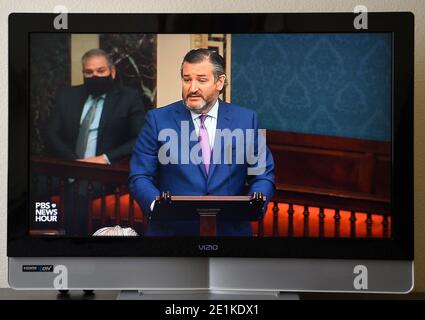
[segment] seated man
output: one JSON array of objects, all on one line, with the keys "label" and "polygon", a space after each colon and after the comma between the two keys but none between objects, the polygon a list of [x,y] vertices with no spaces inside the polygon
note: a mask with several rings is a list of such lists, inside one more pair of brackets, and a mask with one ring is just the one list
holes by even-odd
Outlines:
[{"label": "seated man", "polygon": [[[149,111],[146,116],[145,123],[136,142],[130,164],[129,188],[132,194],[146,213],[153,209],[155,197],[163,191],[169,191],[171,195],[251,195],[255,192],[263,192],[268,202],[274,194],[274,163],[271,153],[264,143],[262,149],[257,141],[259,136],[258,131],[257,115],[254,111],[223,102],[218,98],[225,85],[224,59],[214,51],[198,48],[187,53],[182,62],[181,71],[183,101],[179,101],[164,107]],[[147,236],[199,236],[199,221],[156,221],[152,219],[148,226]],[[217,236],[250,236],[252,233],[249,221],[232,222],[217,220]],[[247,156],[239,148],[253,151],[252,157]],[[249,161],[256,157],[263,160],[256,163]],[[249,138],[249,132],[255,132],[254,138]],[[234,137],[239,137],[239,144],[234,142]],[[245,188],[247,182],[249,187]]]},{"label": "seated man", "polygon": [[[55,158],[69,160],[75,160],[100,164],[112,164],[130,157],[136,139],[143,123],[145,112],[140,91],[120,85],[114,81],[116,74],[116,69],[107,53],[99,49],[93,49],[83,54],[82,61],[83,85],[67,87],[60,92],[56,100],[56,104],[51,116],[45,138],[45,142],[49,155]],[[87,189],[87,181],[83,181],[79,184],[78,195],[74,195],[75,191],[71,179],[65,191],[66,229],[66,235],[87,235],[88,206]],[[94,183],[93,196],[99,196],[101,192],[101,183]],[[74,211],[78,216],[78,229],[74,230],[73,219]],[[77,208],[72,207],[77,203]]]}]

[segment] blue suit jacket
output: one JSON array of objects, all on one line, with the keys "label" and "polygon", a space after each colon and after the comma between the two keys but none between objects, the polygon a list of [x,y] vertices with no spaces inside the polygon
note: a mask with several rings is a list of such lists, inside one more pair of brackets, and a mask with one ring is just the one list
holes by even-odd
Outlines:
[{"label": "blue suit jacket", "polygon": [[[181,148],[184,143],[189,144],[191,150],[198,141],[191,141],[182,128],[181,124],[189,128],[188,133],[195,131],[190,111],[186,109],[181,100],[170,105],[152,110],[147,113],[144,126],[141,131],[135,145],[130,163],[130,171],[129,182],[130,192],[140,205],[145,213],[150,212],[150,206],[153,200],[163,191],[168,191],[173,195],[250,195],[254,192],[262,192],[266,197],[267,203],[274,194],[274,163],[270,150],[266,148],[266,159],[262,174],[248,175],[248,168],[259,166],[249,164],[246,157],[242,163],[236,163],[236,142],[225,145],[224,140],[215,138],[212,154],[216,153],[218,140],[221,141],[222,161],[218,164],[211,163],[208,176],[203,164],[181,164],[182,156],[187,157],[188,151]],[[232,131],[236,129],[258,129],[257,115],[254,111],[219,101],[217,124],[217,129],[228,129]],[[199,221],[171,221],[167,222],[151,220],[148,226],[147,236],[199,236]],[[161,147],[169,140],[159,139],[159,133],[164,129],[170,129],[175,130],[178,141],[178,158],[168,164],[161,164],[158,160],[158,153]],[[217,220],[217,236],[248,236],[252,235],[249,221],[233,222]],[[232,160],[230,165],[228,159],[226,165],[223,158],[225,148],[232,149]],[[254,146],[254,152],[258,151],[257,142]],[[245,138],[245,148],[249,147]],[[250,187],[246,189],[246,181]]]}]

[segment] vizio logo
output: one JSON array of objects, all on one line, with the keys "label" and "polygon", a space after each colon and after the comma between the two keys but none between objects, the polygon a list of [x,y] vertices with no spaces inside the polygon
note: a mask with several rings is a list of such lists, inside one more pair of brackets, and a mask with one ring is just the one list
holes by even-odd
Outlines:
[{"label": "vizio logo", "polygon": [[217,251],[219,249],[218,245],[204,244],[200,244],[202,245],[198,245],[199,250],[202,251]]}]

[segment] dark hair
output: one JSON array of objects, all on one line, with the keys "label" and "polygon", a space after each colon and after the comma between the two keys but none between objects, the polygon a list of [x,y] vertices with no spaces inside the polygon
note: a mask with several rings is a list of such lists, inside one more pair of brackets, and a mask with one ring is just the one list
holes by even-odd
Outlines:
[{"label": "dark hair", "polygon": [[96,48],[90,50],[85,53],[84,54],[81,59],[82,64],[84,65],[84,62],[88,59],[97,56],[104,56],[107,61],[108,65],[110,68],[114,66],[114,64],[111,57],[108,54],[108,53],[101,49]]},{"label": "dark hair", "polygon": [[[216,81],[221,75],[225,75],[225,61],[223,57],[213,50],[202,48],[193,49],[188,52],[183,59],[181,66],[181,76],[183,76],[183,65],[185,62],[190,63],[199,63],[207,59],[213,66],[213,70],[214,78]],[[223,92],[227,82],[225,78],[225,83],[221,92]]]}]

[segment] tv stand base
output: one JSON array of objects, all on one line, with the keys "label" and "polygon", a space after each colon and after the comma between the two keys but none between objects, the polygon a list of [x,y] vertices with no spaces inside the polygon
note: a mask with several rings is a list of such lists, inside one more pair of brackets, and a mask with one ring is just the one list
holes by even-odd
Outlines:
[{"label": "tv stand base", "polygon": [[299,295],[295,293],[290,293],[274,291],[262,291],[218,290],[142,290],[122,290],[117,297],[118,300],[299,300]]}]

